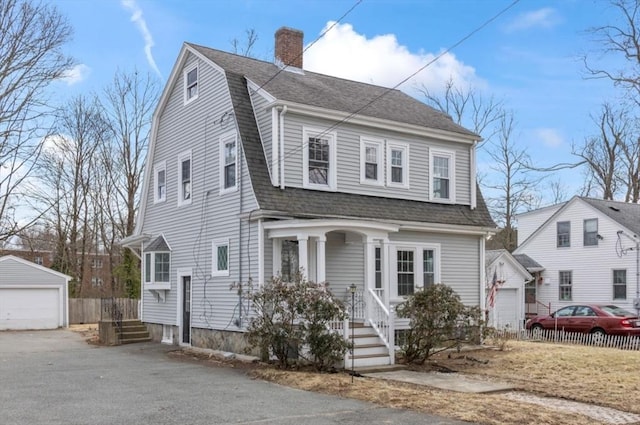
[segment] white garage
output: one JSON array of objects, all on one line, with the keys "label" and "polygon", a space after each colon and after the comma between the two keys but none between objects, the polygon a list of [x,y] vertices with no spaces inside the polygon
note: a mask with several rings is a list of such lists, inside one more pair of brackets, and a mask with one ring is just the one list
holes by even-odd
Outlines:
[{"label": "white garage", "polygon": [[488,325],[497,329],[521,330],[524,323],[524,287],[526,282],[533,279],[530,273],[505,249],[489,250],[485,253],[486,277],[486,302]]},{"label": "white garage", "polygon": [[70,277],[58,272],[14,256],[2,256],[0,260],[0,330],[41,329],[52,329],[68,326],[68,284]]}]

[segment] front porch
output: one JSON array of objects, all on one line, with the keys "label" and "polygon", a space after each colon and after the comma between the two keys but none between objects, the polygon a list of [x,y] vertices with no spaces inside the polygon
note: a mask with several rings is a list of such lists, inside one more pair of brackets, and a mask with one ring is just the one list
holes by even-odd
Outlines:
[{"label": "front porch", "polygon": [[353,359],[355,367],[386,365],[394,363],[395,342],[394,337],[396,320],[393,309],[392,294],[390,290],[390,246],[389,234],[399,230],[399,226],[384,223],[344,220],[288,220],[264,223],[266,239],[271,241],[272,271],[274,276],[281,275],[285,280],[299,270],[306,279],[317,282],[328,282],[331,291],[344,301],[349,310],[349,321],[332,324],[332,329],[343,334],[346,339],[354,343],[354,351],[345,357],[345,366],[350,366]]}]

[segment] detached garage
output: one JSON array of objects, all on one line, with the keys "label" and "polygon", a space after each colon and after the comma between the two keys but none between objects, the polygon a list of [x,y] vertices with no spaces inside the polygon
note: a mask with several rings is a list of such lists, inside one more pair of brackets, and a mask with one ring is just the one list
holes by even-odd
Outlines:
[{"label": "detached garage", "polygon": [[41,329],[52,329],[68,326],[68,283],[71,277],[15,256],[2,256],[0,260],[0,330]]}]

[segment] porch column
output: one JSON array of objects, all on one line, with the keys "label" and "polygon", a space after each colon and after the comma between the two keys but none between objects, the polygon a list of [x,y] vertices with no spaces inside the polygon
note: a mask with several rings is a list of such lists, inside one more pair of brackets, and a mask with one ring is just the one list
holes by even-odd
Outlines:
[{"label": "porch column", "polygon": [[282,258],[281,260],[282,240],[280,239],[272,239],[272,276],[278,276],[281,272]]},{"label": "porch column", "polygon": [[308,260],[308,235],[297,235],[298,245],[298,251],[299,266],[302,270],[302,274],[303,278],[308,278],[309,263]]},{"label": "porch column", "polygon": [[326,235],[318,236],[316,244],[316,283],[320,283],[326,281],[326,254],[325,250],[326,242]]},{"label": "porch column", "polygon": [[375,289],[375,253],[376,241],[370,237],[366,237],[365,256],[365,268],[364,272],[365,282],[364,289],[366,292],[368,288]]},{"label": "porch column", "polygon": [[391,268],[390,249],[388,237],[381,240],[381,257],[382,279],[382,286],[384,294],[384,300],[385,305],[390,306],[391,293],[392,291],[390,285],[390,275],[392,267]]}]

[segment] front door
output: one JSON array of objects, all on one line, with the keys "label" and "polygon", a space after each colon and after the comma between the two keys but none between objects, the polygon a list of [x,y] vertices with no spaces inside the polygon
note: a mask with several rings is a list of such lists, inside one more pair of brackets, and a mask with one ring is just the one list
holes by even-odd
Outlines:
[{"label": "front door", "polygon": [[182,343],[186,344],[190,344],[191,322],[191,276],[183,276],[182,279]]}]

